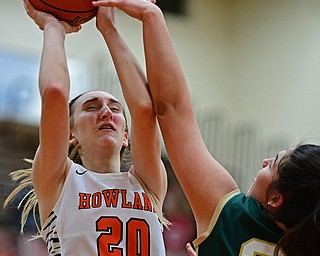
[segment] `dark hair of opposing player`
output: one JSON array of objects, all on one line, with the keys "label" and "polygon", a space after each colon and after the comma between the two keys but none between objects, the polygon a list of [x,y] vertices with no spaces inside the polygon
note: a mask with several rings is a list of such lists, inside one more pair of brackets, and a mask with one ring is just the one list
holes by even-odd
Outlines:
[{"label": "dark hair of opposing player", "polygon": [[270,214],[274,220],[283,223],[288,230],[284,236],[279,242],[275,251],[275,255],[279,255],[279,252],[282,248],[287,255],[294,256],[308,255],[313,256],[320,255],[320,164],[320,146],[311,144],[298,145],[294,150],[289,150],[288,154],[281,159],[278,168],[278,178],[271,183],[267,191],[267,196],[269,191],[276,189],[283,197],[283,205],[278,209]]}]

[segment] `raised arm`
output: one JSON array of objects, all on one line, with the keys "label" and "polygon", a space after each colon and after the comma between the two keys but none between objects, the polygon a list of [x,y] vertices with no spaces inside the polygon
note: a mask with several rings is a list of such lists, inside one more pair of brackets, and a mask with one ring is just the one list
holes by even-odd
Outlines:
[{"label": "raised arm", "polygon": [[165,170],[161,160],[160,134],[150,95],[148,89],[146,77],[139,64],[124,41],[119,34],[115,25],[115,15],[116,9],[109,7],[100,7],[98,11],[97,20],[97,26],[104,38],[111,54],[120,82],[125,99],[131,115],[131,153],[133,166],[130,171],[141,178],[147,187],[152,190],[160,201],[158,210],[162,210],[162,204],[166,193],[167,185],[167,179]]},{"label": "raised arm", "polygon": [[177,177],[187,197],[193,211],[197,224],[197,230],[198,234],[203,233],[207,228],[213,213],[220,199],[228,193],[237,188],[237,185],[229,174],[209,153],[201,136],[193,110],[190,96],[185,78],[175,51],[161,10],[155,5],[143,0],[107,0],[99,2],[105,5],[118,7],[129,15],[143,22],[143,34],[147,68],[147,75],[154,107],[163,136],[170,161]]},{"label": "raised arm", "polygon": [[33,167],[33,183],[37,196],[39,202],[41,223],[43,223],[48,216],[54,205],[60,193],[68,163],[67,156],[68,150],[69,134],[68,100],[70,83],[64,46],[64,42],[66,33],[77,32],[81,27],[73,27],[64,22],[60,22],[51,15],[39,11],[33,8],[29,1],[24,0],[26,12],[35,22],[43,32],[44,37],[39,78],[39,88],[41,99],[41,109],[40,132],[39,136],[40,144],[35,156]]},{"label": "raised arm", "polygon": [[[153,6],[149,12],[144,15],[143,24],[143,33],[149,84],[157,116],[164,139],[168,155],[174,171],[187,197],[194,214],[197,224],[197,234],[202,234],[207,228],[218,203],[222,197],[237,187],[234,181],[229,174],[209,153],[203,140],[192,108],[192,104],[185,78],[175,51],[163,16],[159,9]],[[161,66],[161,72],[158,71]]]}]

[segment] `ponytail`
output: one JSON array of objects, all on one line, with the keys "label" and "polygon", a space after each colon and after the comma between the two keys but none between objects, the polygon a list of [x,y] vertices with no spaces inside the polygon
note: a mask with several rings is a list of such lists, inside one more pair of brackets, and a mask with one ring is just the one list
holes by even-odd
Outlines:
[{"label": "ponytail", "polygon": [[276,256],[280,255],[279,252],[283,249],[287,256],[299,256],[303,255],[314,256],[320,255],[320,230],[319,225],[320,215],[319,217],[320,209],[320,202],[315,210],[311,213],[301,222],[296,226],[288,231],[278,243],[276,247],[274,255]]},{"label": "ponytail", "polygon": [[[19,182],[19,185],[9,194],[4,203],[4,208],[8,206],[17,196],[22,190],[28,189],[28,191],[23,197],[20,201],[17,207],[18,209],[22,209],[20,225],[20,233],[24,233],[23,232],[28,216],[31,211],[34,219],[34,220],[38,233],[40,233],[40,228],[36,219],[38,208],[38,200],[33,187],[32,178],[32,167],[27,169],[22,169],[11,172],[10,176],[13,182]],[[33,164],[33,160],[27,159],[23,160],[30,164]]]}]

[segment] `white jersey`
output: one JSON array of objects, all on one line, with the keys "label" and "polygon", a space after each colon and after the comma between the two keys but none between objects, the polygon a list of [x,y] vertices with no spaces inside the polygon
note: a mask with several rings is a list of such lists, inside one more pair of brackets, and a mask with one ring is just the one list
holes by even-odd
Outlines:
[{"label": "white jersey", "polygon": [[110,256],[114,255],[121,256],[161,256],[165,255],[164,243],[162,233],[163,227],[153,209],[152,204],[139,182],[131,173],[106,173],[102,174],[93,172],[86,169],[78,164],[72,163],[59,198],[52,212],[43,226],[41,234],[47,245],[48,251],[50,256],[56,256],[60,255],[65,256]]}]

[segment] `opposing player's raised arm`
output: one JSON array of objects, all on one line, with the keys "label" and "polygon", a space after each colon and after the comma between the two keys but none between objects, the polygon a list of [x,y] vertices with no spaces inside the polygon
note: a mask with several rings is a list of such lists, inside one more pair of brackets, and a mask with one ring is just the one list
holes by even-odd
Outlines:
[{"label": "opposing player's raised arm", "polygon": [[192,106],[191,98],[188,90],[187,83],[177,56],[161,11],[154,10],[146,15],[143,22],[144,34],[144,40],[149,83],[154,106],[164,139],[168,155],[176,175],[187,197],[192,209],[197,222],[198,235],[203,233],[207,227],[214,211],[218,203],[222,197],[237,187],[234,181],[229,174],[209,153],[201,135]]},{"label": "opposing player's raised arm", "polygon": [[107,5],[117,7],[125,12],[129,15],[143,22],[143,35],[146,58],[147,70],[147,75],[153,103],[164,139],[169,158],[178,179],[187,197],[193,211],[197,224],[198,234],[204,232],[220,199],[229,192],[237,188],[237,186],[232,178],[226,170],[212,157],[208,151],[200,133],[192,106],[191,100],[185,77],[174,49],[165,20],[161,11],[157,6],[147,1],[141,0],[106,0],[98,2],[103,2]]},{"label": "opposing player's raised arm", "polygon": [[133,166],[131,170],[135,175],[142,179],[145,184],[155,193],[160,201],[159,207],[161,211],[162,204],[166,193],[167,185],[167,179],[165,170],[161,160],[160,133],[157,123],[156,118],[151,99],[148,89],[146,76],[139,64],[127,45],[118,32],[115,23],[115,14],[116,8],[106,7],[99,7],[97,18],[97,26],[105,39],[111,55],[119,78],[123,93],[131,115],[131,131],[130,135],[131,141],[131,154]]}]

